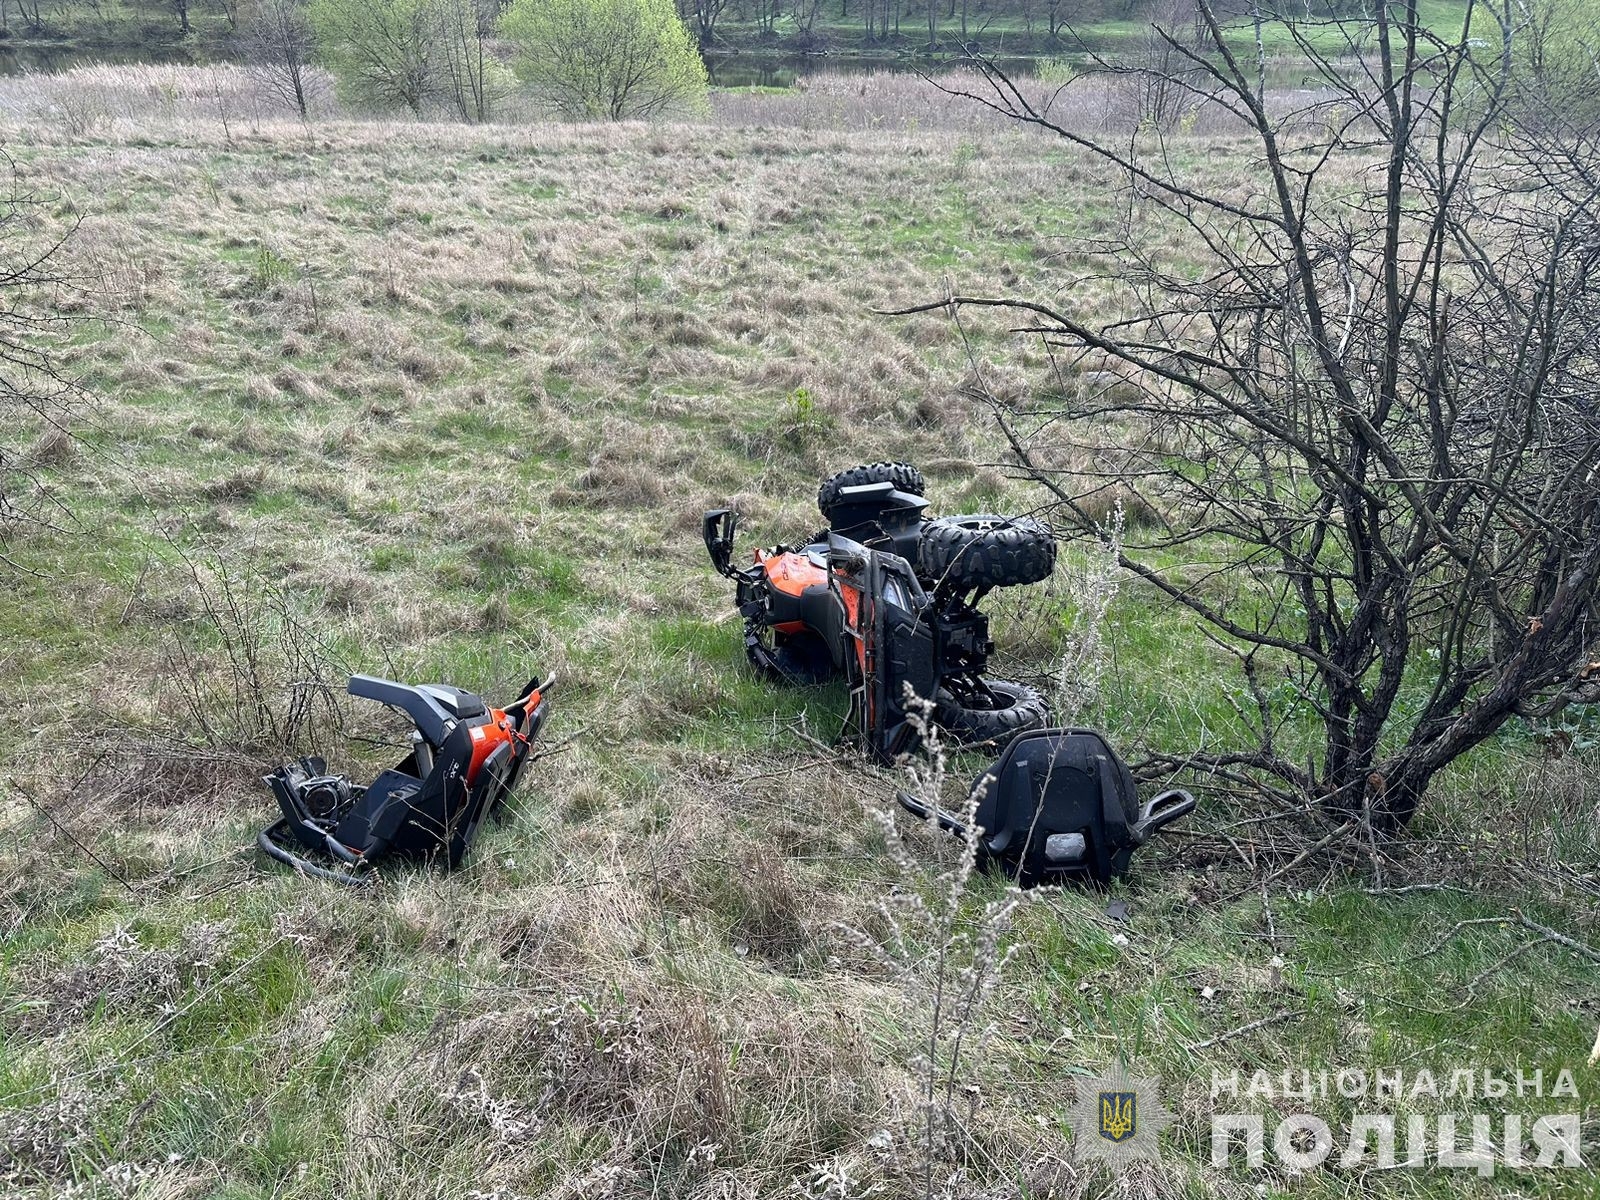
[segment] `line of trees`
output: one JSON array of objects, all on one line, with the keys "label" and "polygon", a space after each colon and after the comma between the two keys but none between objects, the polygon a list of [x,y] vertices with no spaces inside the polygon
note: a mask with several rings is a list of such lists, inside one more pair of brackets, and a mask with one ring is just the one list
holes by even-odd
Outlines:
[{"label": "line of trees", "polygon": [[261,0],[242,40],[247,60],[266,88],[305,117],[311,113],[311,65],[319,62],[331,69],[346,100],[365,109],[405,111],[415,116],[441,110],[467,122],[487,122],[522,81],[560,113],[580,120],[641,118],[703,105],[707,84],[704,64],[669,0],[381,0]]},{"label": "line of trees", "polygon": [[[782,40],[803,46],[843,39],[879,46],[921,46],[953,51],[969,45],[996,52],[1075,48],[1080,30],[1097,38],[1106,23],[1176,29],[1196,19],[1196,0],[673,0],[676,13],[701,49]],[[257,23],[273,23],[277,0],[0,0],[0,33],[84,37],[123,42],[148,39],[163,27],[180,36],[214,33],[251,44]],[[1594,91],[1596,34],[1600,29],[1600,0],[1509,0],[1511,17],[1528,31],[1523,41],[1528,67],[1564,76],[1563,83]],[[1370,26],[1373,0],[1299,0],[1283,7],[1246,0],[1227,0],[1209,5],[1221,22],[1247,22],[1254,15],[1304,22],[1333,18]],[[442,39],[461,43],[444,68],[463,65],[473,48],[485,50],[476,28],[501,16],[509,0],[465,0],[441,7],[455,34]],[[460,80],[467,90],[491,76],[485,51],[482,72]]]},{"label": "line of trees", "polygon": [[[1033,46],[1049,39],[1062,46],[1072,44],[1071,29],[1106,21],[1131,21],[1152,15],[1151,0],[675,0],[675,11],[703,48],[725,43],[728,26],[737,25],[743,36],[819,38],[826,28],[848,27],[852,35],[880,44],[940,39],[954,42],[972,37],[999,41],[998,29],[1014,41],[1020,33]],[[0,31],[35,35],[93,37],[110,41],[131,41],[147,38],[163,29],[180,36],[214,33],[230,39],[246,35],[271,0],[0,0]],[[1366,0],[1312,0],[1312,8],[1321,11],[1331,4],[1359,9]],[[506,0],[482,0],[491,9],[504,10]],[[1594,0],[1559,0],[1570,5],[1591,4]]]},{"label": "line of trees", "polygon": [[204,17],[220,17],[227,34],[237,34],[241,28],[241,0],[0,0],[0,33],[58,36],[67,33],[122,41],[164,25],[185,38],[193,32],[195,20]]},{"label": "line of trees", "polygon": [[1009,41],[1019,50],[1043,45],[1064,48],[1077,44],[1071,29],[1106,21],[1130,21],[1149,13],[1149,0],[839,0],[676,0],[678,15],[704,48],[733,44],[730,25],[765,40],[792,38],[802,43],[824,40],[826,30],[849,29],[855,38],[879,45],[906,43],[957,50],[968,41],[981,41],[996,49]]},{"label": "line of trees", "polygon": [[[308,118],[315,107],[313,65],[331,69],[345,101],[365,109],[447,113],[468,123],[487,121],[522,82],[563,114],[582,119],[636,118],[703,106],[708,79],[695,44],[671,0],[7,0],[0,0],[0,31],[147,44],[162,24],[184,38],[207,27],[200,22],[222,17],[231,40],[266,91]],[[730,0],[698,0],[707,29]]]},{"label": "line of trees", "polygon": [[[1170,25],[1171,0],[676,0],[678,14],[704,48],[737,43],[731,27],[769,41],[789,37],[803,44],[848,29],[850,37],[883,46],[898,44],[954,51],[975,43],[989,51],[1078,48],[1080,31],[1088,31],[1092,41],[1104,23]],[[1308,20],[1330,18],[1364,19],[1372,0],[1300,0],[1291,10],[1282,10],[1286,19]],[[1248,17],[1262,8],[1248,0],[1212,5],[1225,21]],[[1197,21],[1195,0],[1179,0],[1183,20]],[[1597,0],[1551,0],[1572,7],[1594,7]]]}]

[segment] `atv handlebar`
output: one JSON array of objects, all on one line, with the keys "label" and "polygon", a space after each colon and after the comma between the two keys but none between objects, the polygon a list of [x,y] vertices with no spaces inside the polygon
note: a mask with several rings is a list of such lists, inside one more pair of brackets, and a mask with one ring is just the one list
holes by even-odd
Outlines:
[{"label": "atv handlebar", "polygon": [[704,513],[702,524],[702,535],[709,555],[718,574],[733,579],[738,574],[731,565],[734,540],[739,518],[733,509],[711,509]]},{"label": "atv handlebar", "polygon": [[1181,789],[1169,789],[1152,798],[1142,808],[1138,819],[1131,829],[1141,841],[1171,822],[1193,811],[1197,803],[1196,798],[1188,791]]},{"label": "atv handlebar", "polygon": [[442,745],[455,716],[421,689],[413,686],[371,676],[352,675],[346,689],[353,696],[374,700],[404,712],[432,746]]},{"label": "atv handlebar", "polygon": [[514,716],[519,727],[529,714],[529,704],[537,694],[542,705],[544,697],[553,689],[558,676],[553,672],[542,682],[537,676],[529,682],[515,700],[505,705],[502,711]]}]

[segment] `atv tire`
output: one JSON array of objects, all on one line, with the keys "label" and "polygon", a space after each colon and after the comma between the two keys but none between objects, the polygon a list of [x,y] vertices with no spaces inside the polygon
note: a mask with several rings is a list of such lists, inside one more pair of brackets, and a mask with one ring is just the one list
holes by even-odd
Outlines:
[{"label": "atv tire", "polygon": [[1001,680],[986,680],[987,686],[1000,707],[968,707],[953,693],[941,687],[936,694],[934,721],[965,744],[1002,742],[1017,733],[1047,726],[1051,716],[1048,704],[1041,692],[1025,684]]},{"label": "atv tire", "polygon": [[1053,533],[1048,525],[1029,517],[1005,517],[988,514],[975,514],[934,519],[924,526],[919,543],[918,566],[922,579],[936,587],[946,585],[961,593],[974,588],[994,588],[1029,584],[1048,578],[1054,570],[1057,549]]},{"label": "atv tire", "polygon": [[914,466],[901,462],[882,462],[857,466],[836,474],[824,482],[819,489],[817,503],[823,517],[832,523],[832,510],[844,488],[887,482],[893,483],[896,489],[917,495],[923,495],[926,484],[922,473]]}]

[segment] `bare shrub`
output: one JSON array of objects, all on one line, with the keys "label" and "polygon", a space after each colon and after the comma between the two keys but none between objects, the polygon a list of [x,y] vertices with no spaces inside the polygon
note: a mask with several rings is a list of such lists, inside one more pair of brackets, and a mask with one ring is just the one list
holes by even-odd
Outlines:
[{"label": "bare shrub", "polygon": [[231,748],[203,748],[178,737],[123,730],[106,733],[101,744],[104,751],[78,785],[90,808],[115,815],[118,820],[140,820],[181,806],[214,814],[257,804],[261,761]]},{"label": "bare shrub", "polygon": [[300,0],[262,0],[256,6],[253,18],[242,40],[247,67],[267,90],[289,105],[304,119],[308,117],[314,96],[312,87],[315,76],[311,70],[314,45],[309,19]]},{"label": "bare shrub", "polygon": [[[1218,16],[1201,0],[1207,50],[1223,64],[1209,76],[1207,95],[1251,125],[1261,167],[1259,187],[1222,189],[1151,144],[1106,141],[1058,125],[992,66],[973,99],[1086,150],[1124,175],[1128,218],[1105,258],[1128,283],[1104,318],[1008,298],[959,297],[937,306],[1025,311],[1025,330],[1071,369],[1097,368],[1121,380],[1089,400],[1043,404],[1019,414],[996,400],[989,406],[1016,458],[1052,499],[1064,523],[1106,539],[1053,461],[1106,427],[1149,426],[1179,453],[1139,464],[1186,516],[1123,547],[1121,565],[1193,615],[1239,661],[1253,704],[1235,745],[1167,758],[1247,780],[1295,804],[1310,796],[1347,822],[1405,823],[1438,771],[1512,721],[1600,697],[1600,423],[1596,423],[1600,296],[1600,149],[1584,131],[1523,123],[1505,101],[1515,83],[1499,48],[1433,34],[1410,7],[1376,4],[1377,64],[1351,75],[1308,39],[1301,46],[1339,103],[1275,115],[1258,64],[1236,58]],[[1199,264],[1175,263],[1164,249],[1176,237],[1198,248]]]},{"label": "bare shrub", "polygon": [[101,132],[111,123],[112,113],[104,95],[95,89],[61,89],[40,113],[42,118],[58,120],[73,138],[84,138]]},{"label": "bare shrub", "polygon": [[504,6],[497,0],[436,0],[434,7],[437,35],[444,47],[441,90],[447,104],[462,121],[482,123],[498,115],[515,88],[515,77],[497,56],[496,24]]},{"label": "bare shrub", "polygon": [[[873,936],[859,935],[904,988],[911,1025],[916,1029],[917,1047],[908,1063],[917,1080],[921,1127],[917,1130],[919,1193],[927,1200],[950,1193],[946,1181],[960,1181],[949,1169],[958,1162],[971,1107],[969,1087],[975,1057],[990,1033],[984,1009],[1014,951],[1002,943],[1025,893],[1009,887],[999,898],[978,903],[968,892],[979,862],[977,838],[955,841],[944,836],[931,819],[927,830],[936,845],[952,849],[947,861],[930,868],[926,855],[911,851],[888,809],[871,810],[882,829],[890,859],[903,882],[876,902],[875,910],[881,928]],[[924,759],[908,763],[909,789],[934,815],[943,809],[948,763],[929,704],[907,689],[907,714],[922,739]],[[979,796],[968,796],[954,815],[972,829]]]},{"label": "bare shrub", "polygon": [[[419,118],[441,106],[463,121],[486,122],[511,92],[514,79],[498,56],[492,39],[501,7],[492,0],[361,0],[313,0],[305,14],[322,57],[338,78],[342,93],[358,106],[380,113],[400,107]],[[275,62],[287,57],[280,52],[286,37],[281,33],[273,36]]]},{"label": "bare shrub", "polygon": [[[63,297],[71,288],[60,267],[60,251],[68,234],[41,237],[39,211],[48,200],[25,190],[11,160],[0,155],[0,168],[10,172],[4,195],[0,195],[0,427],[6,431],[0,435],[0,563],[14,565],[4,552],[8,539],[22,525],[49,522],[52,514],[65,511],[60,502],[41,485],[39,470],[60,463],[72,419],[83,410],[87,397],[75,380],[65,374],[53,351],[66,329]],[[13,439],[32,432],[44,454],[31,454]]]},{"label": "bare shrub", "polygon": [[217,557],[205,556],[174,546],[186,584],[184,599],[195,606],[162,647],[162,691],[180,719],[179,728],[203,744],[271,757],[313,749],[339,724],[333,678],[345,672],[333,670],[332,654],[285,590],[249,568]]}]

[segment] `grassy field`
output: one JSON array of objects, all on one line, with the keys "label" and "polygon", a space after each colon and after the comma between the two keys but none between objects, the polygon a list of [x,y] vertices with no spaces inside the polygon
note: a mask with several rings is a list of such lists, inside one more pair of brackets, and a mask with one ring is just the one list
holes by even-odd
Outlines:
[{"label": "grassy field", "polygon": [[[11,542],[0,633],[0,1191],[13,1196],[532,1197],[1559,1196],[1594,1187],[1586,1172],[1328,1169],[1305,1175],[1208,1164],[1212,1074],[1377,1068],[1575,1072],[1593,1147],[1600,976],[1580,952],[1532,936],[1520,917],[1600,945],[1600,826],[1592,761],[1511,734],[1452,773],[1406,838],[1358,860],[1314,852],[1315,832],[1214,787],[1187,829],[1144,851],[1116,894],[1038,893],[1011,922],[1012,957],[956,1071],[958,1133],[927,1152],[919,1103],[940,939],[975,930],[1004,887],[974,880],[948,924],[912,922],[895,952],[892,897],[922,897],[937,916],[954,855],[915,827],[885,834],[897,774],[816,750],[838,727],[838,691],[774,691],[746,673],[729,595],[698,543],[699,512],[732,503],[765,543],[809,533],[820,476],[880,456],[918,461],[941,511],[1034,507],[960,389],[972,366],[948,323],[873,315],[945,289],[1052,297],[1117,211],[1105,170],[1045,139],[921,116],[899,86],[850,101],[742,99],[703,125],[503,128],[219,121],[210,110],[88,121],[77,134],[9,112],[6,144],[30,189],[54,197],[38,236],[80,222],[65,254],[84,287],[67,357],[97,398],[65,439],[38,428],[7,431],[71,516]],[[295,685],[353,670],[450,681],[502,698],[533,672],[559,671],[549,755],[530,770],[510,821],[486,832],[459,874],[396,868],[364,896],[290,878],[253,851],[271,802],[256,778],[295,742],[360,773],[384,766],[395,725],[355,705],[286,730]],[[1089,711],[1130,754],[1227,734],[1239,680],[1181,617],[1124,581],[1105,621],[1104,685]],[[1118,1063],[1161,1079],[1176,1120],[1163,1160],[1117,1178],[1075,1158],[1066,1122],[1077,1080]],[[1002,673],[1050,685],[1099,564],[1070,546],[1055,581],[995,600]],[[1025,396],[1045,364],[996,325],[973,331],[992,386]],[[1250,175],[1243,144],[1199,135],[1179,145],[1219,181]],[[1421,1099],[1417,1112],[1566,1111],[1573,1101]],[[1338,1128],[1358,1105],[1334,1095],[1309,1104]]]}]

